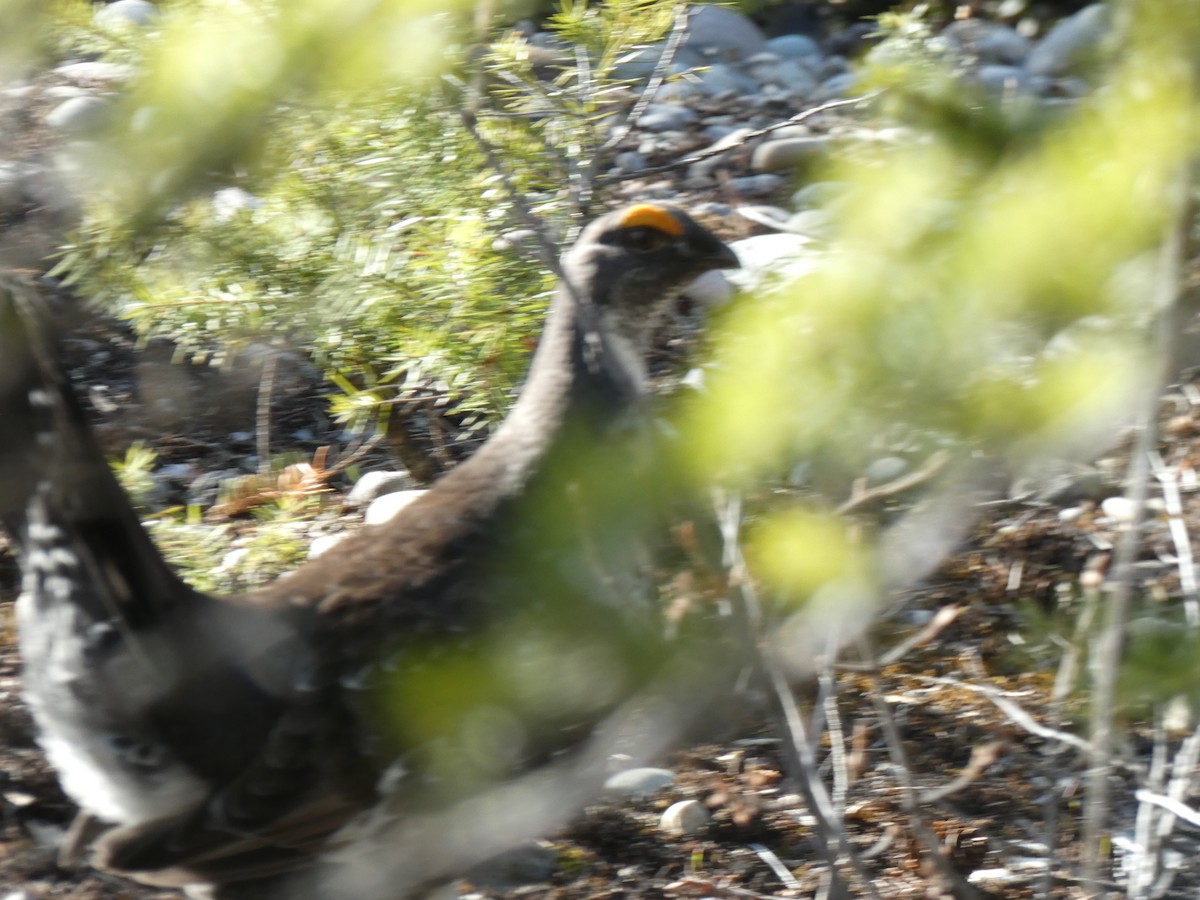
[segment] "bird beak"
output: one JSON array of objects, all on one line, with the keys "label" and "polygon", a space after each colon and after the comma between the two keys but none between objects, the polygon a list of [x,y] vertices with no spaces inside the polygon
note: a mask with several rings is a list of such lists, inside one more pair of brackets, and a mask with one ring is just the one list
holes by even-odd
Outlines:
[{"label": "bird beak", "polygon": [[741,268],[741,264],[739,259],[735,252],[726,244],[720,243],[711,258],[714,264],[714,268],[727,269]]},{"label": "bird beak", "polygon": [[714,237],[706,234],[706,240],[699,241],[694,244],[695,255],[711,269],[728,269],[741,268],[740,261],[734,251],[728,246]]}]

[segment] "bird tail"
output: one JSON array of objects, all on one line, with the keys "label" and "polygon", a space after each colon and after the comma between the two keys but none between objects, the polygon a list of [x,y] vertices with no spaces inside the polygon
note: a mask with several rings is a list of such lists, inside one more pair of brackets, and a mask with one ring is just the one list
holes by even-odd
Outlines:
[{"label": "bird tail", "polygon": [[142,616],[153,616],[156,606],[175,603],[189,592],[159,554],[111,470],[89,426],[80,403],[58,359],[52,322],[44,300],[32,285],[11,275],[0,276],[0,521],[15,546],[26,575],[26,591],[30,590],[30,579],[37,579],[39,595],[53,594],[48,586],[58,583],[75,604],[85,606],[95,620],[120,618],[132,623]]}]

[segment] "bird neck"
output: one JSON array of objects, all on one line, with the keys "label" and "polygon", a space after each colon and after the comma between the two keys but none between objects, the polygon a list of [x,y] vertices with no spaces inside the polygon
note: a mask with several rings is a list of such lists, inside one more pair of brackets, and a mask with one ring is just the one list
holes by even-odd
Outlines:
[{"label": "bird neck", "polygon": [[640,347],[633,334],[609,320],[594,304],[584,304],[565,287],[560,286],[547,316],[546,324],[520,397],[497,432],[479,453],[480,463],[504,460],[504,479],[509,489],[518,490],[538,464],[558,444],[601,438],[641,403],[646,393],[646,375]]}]

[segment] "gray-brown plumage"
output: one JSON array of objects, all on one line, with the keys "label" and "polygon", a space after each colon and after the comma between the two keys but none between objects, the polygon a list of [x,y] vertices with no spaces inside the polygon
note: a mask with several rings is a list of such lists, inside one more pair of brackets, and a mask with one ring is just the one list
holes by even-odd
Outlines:
[{"label": "gray-brown plumage", "polygon": [[[18,611],[26,696],[64,787],[86,815],[78,834],[95,839],[95,864],[160,886],[257,884],[292,874],[346,841],[371,808],[433,808],[560,753],[579,739],[660,658],[657,629],[629,598],[620,578],[629,525],[606,526],[606,508],[626,502],[617,487],[589,475],[586,460],[627,453],[645,386],[643,344],[654,315],[677,290],[706,270],[738,265],[732,251],[679,210],[644,203],[608,214],[589,225],[563,260],[563,276],[524,389],[507,420],[481,449],[388,524],[367,529],[253,595],[216,598],[189,589],[161,559],[103,460],[60,368],[43,318],[11,283],[0,308],[0,517],[19,550],[24,580]],[[593,656],[597,683],[569,689],[534,671],[533,684],[509,677],[499,658],[516,655],[520,664],[582,649]]]}]

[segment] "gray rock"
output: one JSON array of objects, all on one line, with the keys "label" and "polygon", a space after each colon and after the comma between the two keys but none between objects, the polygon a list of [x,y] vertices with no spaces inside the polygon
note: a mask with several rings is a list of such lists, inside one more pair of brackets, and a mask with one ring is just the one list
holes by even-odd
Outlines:
[{"label": "gray rock", "polygon": [[229,187],[216,190],[212,196],[211,201],[215,219],[220,223],[228,222],[243,211],[251,211],[263,207],[263,200],[239,187]]},{"label": "gray rock", "polygon": [[404,490],[379,496],[367,507],[364,518],[367,525],[378,525],[389,521],[409,505],[417,500],[427,492],[426,490]]},{"label": "gray rock", "polygon": [[1028,73],[1024,68],[1010,65],[992,64],[986,64],[978,67],[974,74],[975,79],[979,85],[990,92],[1004,94],[1016,92],[1027,93],[1033,91],[1036,78]]},{"label": "gray rock", "polygon": [[736,210],[737,214],[751,221],[776,231],[786,230],[790,213],[781,207],[767,204],[757,204],[741,203]]},{"label": "gray rock", "polygon": [[850,67],[848,61],[843,57],[839,55],[833,55],[821,61],[815,72],[816,76],[822,81],[827,80],[833,76],[846,73],[850,71]]},{"label": "gray rock", "polygon": [[52,161],[43,156],[41,162],[0,162],[0,218],[3,222],[4,239],[0,243],[0,267],[43,269],[50,267],[44,264],[60,247],[69,231],[79,226],[81,219],[79,200],[83,193],[77,182],[78,172],[71,169],[72,157],[64,153]]},{"label": "gray rock", "polygon": [[772,69],[783,61],[781,57],[769,51],[763,51],[753,55],[742,63],[743,69],[753,77],[758,78],[755,70],[762,69]]},{"label": "gray rock", "polygon": [[1098,50],[1100,44],[1108,32],[1110,21],[1110,11],[1105,4],[1096,3],[1057,23],[1051,30],[1032,50],[1026,62],[1026,68],[1031,74],[1049,76],[1064,75],[1077,70],[1078,66]]},{"label": "gray rock", "polygon": [[758,61],[747,64],[747,72],[761,85],[779,87],[800,94],[808,94],[817,88],[817,80],[808,69],[793,60],[783,60],[770,54],[760,54],[753,58]]},{"label": "gray rock", "polygon": [[812,96],[813,101],[819,103],[852,97],[857,93],[858,81],[857,75],[852,72],[843,72],[827,79],[820,84]]},{"label": "gray rock", "polygon": [[773,282],[790,280],[808,273],[815,265],[819,255],[811,238],[787,232],[759,235],[733,242],[730,246],[738,256],[742,269],[728,270],[727,275],[730,281],[742,291],[749,292],[759,290]]},{"label": "gray rock", "polygon": [[688,32],[683,45],[683,49],[694,49],[714,54],[720,59],[734,61],[746,59],[766,48],[766,39],[756,25],[739,12],[725,7],[711,6],[697,6],[689,13]]},{"label": "gray rock", "polygon": [[6,219],[22,211],[25,200],[23,184],[30,170],[29,166],[14,162],[0,162],[0,219]]},{"label": "gray rock", "polygon": [[622,57],[612,69],[612,76],[617,79],[628,81],[637,81],[649,78],[653,73],[661,57],[663,49],[661,43],[637,49]]},{"label": "gray rock", "polygon": [[617,170],[627,174],[641,171],[648,167],[646,157],[636,151],[624,151],[617,154],[614,159],[614,163]]},{"label": "gray rock", "polygon": [[662,83],[654,94],[654,103],[681,103],[703,94],[703,90],[695,78],[680,78]]},{"label": "gray rock", "polygon": [[91,92],[87,89],[76,85],[53,85],[46,88],[43,95],[45,98],[60,101],[81,97],[92,96]]},{"label": "gray rock", "polygon": [[516,250],[526,250],[532,252],[538,247],[539,242],[537,233],[532,229],[513,229],[497,237],[492,244],[492,248],[497,251]]},{"label": "gray rock", "polygon": [[[467,872],[468,881],[476,888],[484,888],[494,891],[505,891],[549,881],[559,867],[560,859],[558,850],[551,844],[544,842],[531,842],[508,850]],[[460,895],[455,891],[452,896],[456,898]]]},{"label": "gray rock", "polygon": [[411,489],[414,482],[409,473],[401,471],[371,471],[362,475],[350,490],[345,499],[346,505],[361,506],[368,504],[382,496]]},{"label": "gray rock", "polygon": [[604,789],[611,794],[633,798],[650,796],[672,785],[676,779],[673,772],[665,769],[649,767],[639,767],[616,772],[605,781]]},{"label": "gray rock", "polygon": [[757,82],[734,67],[723,63],[714,63],[700,76],[699,86],[705,93],[711,96],[716,96],[729,93],[750,95],[757,94],[759,87]]},{"label": "gray rock", "polygon": [[1062,99],[1072,100],[1081,98],[1091,93],[1092,89],[1091,85],[1083,78],[1075,76],[1069,76],[1053,79],[1042,76],[1033,76],[1033,90],[1042,95]]},{"label": "gray rock", "polygon": [[734,208],[728,204],[720,201],[707,200],[694,204],[694,211],[697,215],[704,216],[711,216],[721,218],[728,217],[734,213]]},{"label": "gray rock", "polygon": [[704,177],[712,175],[715,171],[725,164],[726,158],[725,149],[732,150],[740,145],[746,136],[751,133],[751,128],[742,127],[730,132],[700,153],[710,153],[714,154],[689,166],[689,177]]},{"label": "gray rock", "polygon": [[787,138],[805,138],[813,136],[813,132],[807,125],[801,124],[790,124],[774,130],[770,134],[768,140],[779,140]]},{"label": "gray rock", "polygon": [[307,559],[314,559],[322,555],[330,550],[350,535],[348,533],[343,533],[322,535],[317,537],[311,542],[307,555]]},{"label": "gray rock", "polygon": [[118,0],[96,10],[92,20],[102,28],[117,28],[133,26],[139,27],[153,24],[159,16],[159,10],[154,4],[145,0]]},{"label": "gray rock", "polygon": [[650,132],[682,131],[698,120],[698,115],[690,108],[673,104],[663,104],[653,103],[648,105],[638,122],[638,127]]},{"label": "gray rock", "polygon": [[796,60],[819,61],[824,55],[819,45],[811,38],[804,35],[790,34],[775,37],[767,41],[767,49],[781,58]]},{"label": "gray rock", "polygon": [[791,204],[793,208],[800,209],[825,206],[845,195],[849,187],[848,183],[835,181],[820,181],[808,184],[794,193],[791,198]]},{"label": "gray rock", "polygon": [[67,133],[80,134],[95,130],[102,125],[107,116],[110,107],[108,102],[101,98],[89,95],[76,97],[63,101],[47,114],[45,122],[54,128]]},{"label": "gray rock", "polygon": [[909,468],[909,461],[897,456],[886,456],[875,460],[867,466],[866,474],[869,484],[885,484],[895,480],[907,472]]},{"label": "gray rock", "polygon": [[739,130],[738,126],[722,123],[706,124],[703,130],[704,135],[715,142],[723,139],[734,132]]},{"label": "gray rock", "polygon": [[118,63],[98,61],[82,61],[60,65],[53,70],[53,74],[71,82],[97,82],[106,84],[123,82],[129,79],[135,71],[133,66]]},{"label": "gray rock", "polygon": [[973,18],[955,21],[945,28],[941,34],[960,55],[983,62],[1018,65],[1024,62],[1031,50],[1031,42],[1013,29],[1002,24],[981,19]]},{"label": "gray rock", "polygon": [[723,271],[713,270],[703,274],[684,289],[682,294],[693,301],[704,306],[719,306],[729,301],[736,292]]},{"label": "gray rock", "polygon": [[769,173],[763,173],[746,176],[738,176],[730,179],[730,185],[739,197],[758,197],[768,195],[779,189],[783,182],[782,176]]},{"label": "gray rock", "polygon": [[712,59],[697,46],[689,47],[681,47],[675,54],[672,67],[673,73],[677,74],[707,66]]},{"label": "gray rock", "polygon": [[828,210],[820,208],[814,208],[800,211],[789,217],[786,226],[786,231],[796,234],[822,240],[829,240],[834,234],[834,225],[832,216]]},{"label": "gray rock", "polygon": [[792,138],[770,139],[755,148],[751,160],[751,169],[756,172],[776,172],[795,168],[821,158],[827,153],[830,143],[828,138],[821,136],[809,136]]}]

